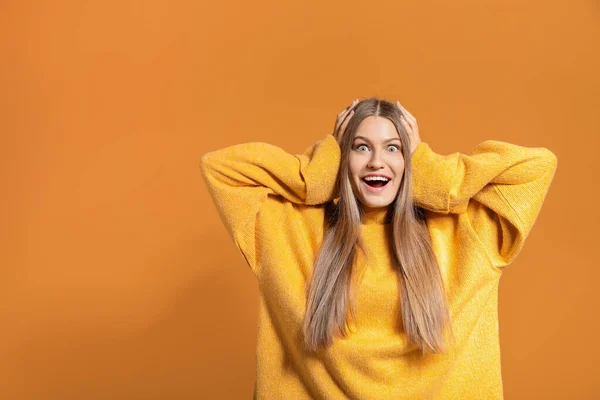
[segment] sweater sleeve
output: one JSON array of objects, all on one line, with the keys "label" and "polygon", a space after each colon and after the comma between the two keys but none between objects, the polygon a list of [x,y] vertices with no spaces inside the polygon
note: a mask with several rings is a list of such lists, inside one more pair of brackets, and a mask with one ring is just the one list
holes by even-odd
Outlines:
[{"label": "sweater sleeve", "polygon": [[520,251],[538,215],[557,168],[557,157],[549,150],[543,147],[529,148],[494,140],[487,140],[476,146],[470,154],[455,153],[448,155],[435,154],[427,143],[421,142],[414,150],[411,160],[413,193],[415,204],[426,209],[443,214],[457,214],[468,223],[491,262],[496,268],[503,268],[512,262]]},{"label": "sweater sleeve", "polygon": [[334,192],[340,161],[340,149],[333,135],[328,134],[323,139],[312,145],[301,154],[290,154],[278,147],[267,143],[257,142],[239,144],[207,153],[201,157],[200,167],[203,177],[217,210],[229,233],[253,270],[255,266],[255,218],[268,195],[280,196],[290,202],[308,205],[321,204],[333,199]]}]

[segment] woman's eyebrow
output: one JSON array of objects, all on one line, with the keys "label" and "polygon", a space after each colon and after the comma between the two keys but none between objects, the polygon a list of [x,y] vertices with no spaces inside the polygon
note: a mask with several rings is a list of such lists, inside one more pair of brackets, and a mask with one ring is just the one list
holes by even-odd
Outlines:
[{"label": "woman's eyebrow", "polygon": [[[354,139],[354,140],[361,139],[370,143],[372,143],[368,138],[361,136],[356,136]],[[396,138],[398,137],[394,138],[390,138],[384,141],[383,143],[387,143],[396,140],[400,141],[400,138]]]}]

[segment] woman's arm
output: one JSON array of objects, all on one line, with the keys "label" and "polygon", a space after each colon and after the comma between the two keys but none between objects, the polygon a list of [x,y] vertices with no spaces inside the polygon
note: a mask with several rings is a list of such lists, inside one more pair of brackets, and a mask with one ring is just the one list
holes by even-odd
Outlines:
[{"label": "woman's arm", "polygon": [[427,143],[422,142],[416,146],[412,156],[413,195],[416,204],[426,209],[440,213],[467,213],[468,220],[495,267],[504,267],[512,262],[520,250],[539,213],[557,167],[557,157],[549,150],[543,147],[529,148],[494,140],[488,140],[478,144],[469,155],[457,153],[442,156],[433,152]]},{"label": "woman's arm", "polygon": [[215,205],[230,235],[252,269],[256,272],[255,251],[255,233],[256,218],[262,205],[269,195],[279,196],[290,202],[308,205],[322,204],[334,199],[334,193],[341,157],[341,151],[338,143],[339,137],[344,133],[358,98],[337,115],[333,133],[309,147],[302,154],[292,155],[273,145],[259,142],[246,143],[232,146],[208,153],[202,156],[200,166],[201,171]]},{"label": "woman's arm", "polygon": [[240,144],[207,153],[201,158],[200,169],[214,203],[224,223],[230,234],[250,265],[254,267],[254,258],[255,218],[268,195],[280,196],[291,202],[310,205],[321,204],[333,199],[335,182],[337,177],[340,160],[340,149],[333,135],[329,134],[324,138],[311,146],[303,153],[298,155],[289,154],[280,148],[270,144],[257,142]]},{"label": "woman's arm", "polygon": [[454,213],[466,216],[463,220],[468,223],[495,267],[502,268],[511,263],[520,251],[538,215],[557,168],[557,157],[549,150],[543,147],[529,148],[494,140],[485,141],[476,146],[470,155],[455,153],[445,156],[434,153],[427,143],[421,142],[416,118],[397,101],[402,114],[402,122],[411,141],[413,194],[415,203],[425,209],[444,214]]}]

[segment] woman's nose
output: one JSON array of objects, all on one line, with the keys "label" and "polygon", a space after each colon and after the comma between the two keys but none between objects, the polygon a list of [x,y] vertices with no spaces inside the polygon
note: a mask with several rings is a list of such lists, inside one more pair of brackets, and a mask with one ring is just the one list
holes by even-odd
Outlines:
[{"label": "woman's nose", "polygon": [[368,167],[373,168],[380,168],[382,164],[380,157],[378,154],[374,153],[368,163]]}]

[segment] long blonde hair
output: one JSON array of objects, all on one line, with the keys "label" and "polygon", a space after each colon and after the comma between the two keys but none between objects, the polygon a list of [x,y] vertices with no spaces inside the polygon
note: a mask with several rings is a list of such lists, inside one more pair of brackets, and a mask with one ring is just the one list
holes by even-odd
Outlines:
[{"label": "long blonde hair", "polygon": [[[398,274],[403,327],[409,343],[417,345],[423,352],[441,353],[446,352],[445,331],[453,338],[446,294],[426,223],[424,210],[414,204],[411,194],[411,156],[408,135],[400,121],[401,111],[397,106],[385,100],[371,98],[362,101],[355,106],[355,113],[349,121],[340,143],[341,159],[336,189],[338,201],[327,204],[327,224],[322,243],[314,263],[313,274],[306,288],[307,303],[303,331],[306,350],[313,351],[332,343],[334,332],[346,337],[346,324],[347,306],[353,299],[351,284],[352,270],[358,247],[364,252],[359,240],[362,208],[352,189],[349,173],[349,156],[355,132],[363,119],[369,116],[379,116],[389,119],[399,132],[405,164],[404,175],[397,196],[389,208],[386,221],[391,223],[390,237],[392,262]],[[354,307],[350,304],[353,315]]]}]

